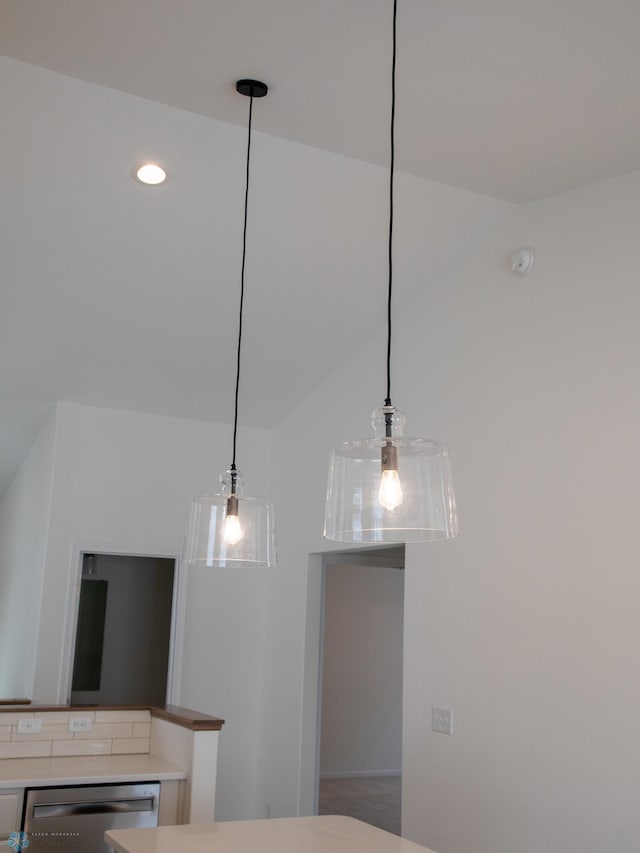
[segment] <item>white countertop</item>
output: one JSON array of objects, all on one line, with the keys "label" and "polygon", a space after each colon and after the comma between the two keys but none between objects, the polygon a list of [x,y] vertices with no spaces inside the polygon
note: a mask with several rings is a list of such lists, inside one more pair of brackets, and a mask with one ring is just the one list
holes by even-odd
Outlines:
[{"label": "white countertop", "polygon": [[119,853],[241,853],[328,853],[434,853],[422,846],[351,818],[339,816],[311,817],[225,822],[131,830],[114,830],[106,833],[105,840]]},{"label": "white countertop", "polygon": [[0,759],[0,789],[40,786],[102,783],[125,781],[161,781],[186,778],[186,771],[147,754],[128,754],[122,755],[82,756],[62,757]]}]

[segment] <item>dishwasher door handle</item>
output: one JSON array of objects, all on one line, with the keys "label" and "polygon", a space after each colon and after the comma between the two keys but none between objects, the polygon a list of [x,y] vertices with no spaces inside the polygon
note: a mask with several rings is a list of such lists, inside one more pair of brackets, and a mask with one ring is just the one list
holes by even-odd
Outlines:
[{"label": "dishwasher door handle", "polygon": [[142,798],[119,799],[88,802],[74,802],[47,804],[33,804],[31,815],[34,820],[53,817],[60,817],[115,813],[127,813],[153,811],[155,806],[154,798],[146,797]]}]

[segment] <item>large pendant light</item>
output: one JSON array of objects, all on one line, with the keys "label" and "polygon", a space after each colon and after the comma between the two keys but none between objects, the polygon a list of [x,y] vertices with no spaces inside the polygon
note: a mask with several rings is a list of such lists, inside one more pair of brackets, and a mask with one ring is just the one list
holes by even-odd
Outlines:
[{"label": "large pendant light", "polygon": [[393,1],[393,36],[391,90],[391,148],[389,193],[388,270],[386,386],[384,405],[372,413],[374,437],[344,442],[334,449],[331,458],[327,493],[324,534],[327,539],[347,543],[393,543],[445,539],[458,535],[457,515],[447,446],[433,440],[403,436],[405,416],[391,404],[391,316],[393,265],[393,208],[395,141],[396,38],[397,0]]},{"label": "large pendant light", "polygon": [[240,370],[245,272],[253,99],[267,96],[268,86],[260,81],[244,79],[236,82],[236,91],[249,98],[249,108],[242,259],[238,332],[232,462],[228,470],[220,476],[220,489],[216,494],[197,497],[192,500],[186,546],[186,560],[190,565],[213,567],[268,567],[276,564],[275,533],[273,504],[262,498],[245,496],[243,492],[243,478],[236,466],[236,456]]}]

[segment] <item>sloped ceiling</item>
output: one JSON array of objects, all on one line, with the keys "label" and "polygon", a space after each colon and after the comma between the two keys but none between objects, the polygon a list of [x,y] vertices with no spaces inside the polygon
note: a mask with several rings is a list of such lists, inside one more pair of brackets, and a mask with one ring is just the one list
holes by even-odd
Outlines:
[{"label": "sloped ceiling", "polygon": [[[231,415],[239,274],[247,102],[233,91],[237,77],[256,76],[271,84],[269,98],[256,102],[241,411],[242,423],[271,427],[371,335],[383,330],[387,202],[390,0],[135,0],[57,0],[0,0],[0,105],[3,121],[0,197],[0,494],[32,440],[44,414],[56,399],[227,421]],[[445,267],[471,237],[512,205],[640,167],[639,54],[640,4],[541,0],[537,3],[399,0],[398,164],[396,300],[407,301]],[[165,187],[146,189],[131,181],[130,168],[147,157],[166,162],[172,178]]]},{"label": "sloped ceiling", "polygon": [[[398,18],[398,160],[405,172],[520,203],[638,168],[640,53],[636,48],[640,23],[640,4],[626,0],[538,0],[534,3],[521,0],[400,0]],[[259,122],[266,133],[386,166],[388,159],[387,121],[392,0],[118,0],[0,0],[0,54],[206,116],[243,124],[245,111],[232,89],[235,78],[254,75],[272,85],[272,97]]]}]

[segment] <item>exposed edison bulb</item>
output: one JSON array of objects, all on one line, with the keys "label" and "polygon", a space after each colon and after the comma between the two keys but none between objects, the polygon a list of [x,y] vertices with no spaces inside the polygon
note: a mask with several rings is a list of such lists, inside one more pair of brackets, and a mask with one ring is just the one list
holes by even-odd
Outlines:
[{"label": "exposed edison bulb", "polygon": [[402,489],[398,471],[393,469],[389,470],[383,470],[378,493],[378,499],[380,504],[385,508],[390,511],[394,509],[402,503],[403,499]]},{"label": "exposed edison bulb", "polygon": [[237,514],[227,514],[224,523],[223,537],[226,544],[233,545],[237,544],[243,536],[243,530],[240,524],[239,519]]}]

